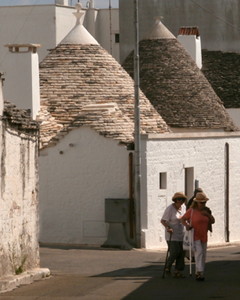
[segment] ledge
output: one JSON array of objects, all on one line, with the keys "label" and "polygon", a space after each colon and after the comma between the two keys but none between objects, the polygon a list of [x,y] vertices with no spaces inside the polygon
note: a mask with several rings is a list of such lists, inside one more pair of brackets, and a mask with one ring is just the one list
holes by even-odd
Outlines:
[{"label": "ledge", "polygon": [[21,273],[23,274],[9,276],[3,277],[0,278],[0,294],[3,293],[10,291],[20,286],[20,285],[24,285],[33,283],[35,281],[43,279],[50,277],[50,270],[46,268],[37,268]]},{"label": "ledge", "polygon": [[196,139],[196,138],[200,139],[219,138],[240,137],[240,131],[236,131],[234,132],[182,132],[172,133],[152,134],[142,134],[142,137],[146,139],[156,140],[159,139],[159,140],[166,139]]}]

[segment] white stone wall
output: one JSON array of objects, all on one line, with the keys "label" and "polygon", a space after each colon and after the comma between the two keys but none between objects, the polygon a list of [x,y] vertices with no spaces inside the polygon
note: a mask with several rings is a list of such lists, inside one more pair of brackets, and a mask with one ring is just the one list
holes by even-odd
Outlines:
[{"label": "white stone wall", "polygon": [[0,201],[0,229],[1,233],[0,260],[0,277],[10,275],[14,275],[23,271],[39,267],[38,225],[38,186],[37,163],[37,136],[33,136],[32,139],[25,135],[6,127],[1,123],[1,166],[0,189],[1,194]]},{"label": "white stone wall", "polygon": [[[38,49],[39,59],[40,63],[45,58],[48,53],[48,50],[57,46],[76,24],[76,17],[72,14],[76,11],[76,7],[49,5],[26,5],[22,6],[0,6],[0,23],[1,27],[0,32],[0,66],[1,72],[5,72],[5,76],[7,80],[6,62],[12,59],[7,49],[4,45],[13,43],[22,44],[30,43],[41,44],[41,48]],[[99,42],[103,48],[110,52],[110,38],[109,9],[94,9],[96,16],[95,22],[93,25],[90,20],[84,20],[84,26],[88,25],[85,29],[92,31],[91,29],[94,25],[96,35],[95,37]],[[114,34],[119,32],[119,28],[118,9],[111,9],[112,19],[112,24],[111,28],[112,32],[112,54],[117,60],[119,56],[119,44],[114,43]]]},{"label": "white stone wall", "polygon": [[107,50],[118,62],[119,60],[119,46],[120,44],[115,42],[115,35],[119,33],[119,10],[117,9],[100,9],[102,10],[98,10],[98,14],[96,20],[95,28],[96,32],[96,36],[95,37],[101,46]]},{"label": "white stone wall", "polygon": [[17,105],[18,108],[25,109],[31,109],[31,117],[35,120],[40,108],[40,94],[39,71],[39,65],[38,54],[33,52],[26,44],[26,48],[22,46],[18,48],[19,52],[14,51],[9,53],[9,59],[5,63],[7,71],[7,79],[4,85],[4,91],[5,99],[11,99],[12,103]]},{"label": "white stone wall", "polygon": [[240,127],[240,108],[228,108],[227,111],[229,114],[231,118],[239,129]]},{"label": "white stone wall", "polygon": [[[0,7],[0,12],[1,28],[0,35],[1,39],[0,44],[0,65],[1,71],[5,71],[4,69],[5,63],[4,65],[5,60],[9,59],[8,49],[3,45],[8,44],[18,43],[22,44],[31,43],[42,44],[42,47],[38,50],[40,62],[48,53],[48,49],[54,48],[56,45],[55,10],[55,6],[35,5],[37,6],[22,6]],[[65,11],[68,8],[61,8]],[[69,8],[71,14],[73,10]]]},{"label": "white stone wall", "polygon": [[[199,180],[199,186],[202,187],[210,199],[208,205],[212,210],[216,222],[213,226],[213,233],[209,235],[209,244],[220,244],[225,243],[225,229],[224,212],[225,190],[225,144],[228,143],[230,152],[230,169],[229,178],[230,182],[229,217],[230,242],[239,241],[240,239],[239,229],[240,225],[240,220],[239,216],[240,204],[239,184],[240,180],[240,137],[230,136],[218,133],[216,136],[207,134],[200,137],[196,135],[180,134],[173,134],[171,138],[157,138],[143,139],[142,144],[142,212],[143,246],[147,248],[163,248],[167,246],[164,237],[164,229],[160,222],[161,217],[166,207],[172,203],[171,198],[174,193],[178,191],[185,191],[185,168],[194,167],[194,179]],[[159,172],[167,172],[167,189],[159,189]]]},{"label": "white stone wall", "polygon": [[45,243],[93,244],[103,244],[107,237],[107,225],[105,222],[105,198],[129,198],[128,189],[129,184],[128,173],[128,159],[129,151],[127,151],[125,146],[120,146],[118,142],[108,138],[101,136],[96,132],[88,128],[80,128],[72,131],[66,136],[55,146],[42,150],[40,154],[40,242]]},{"label": "white stone wall", "polygon": [[197,37],[194,35],[178,35],[177,38],[178,40],[183,46],[191,56],[197,65],[200,70],[202,67],[202,55],[201,40],[200,36],[198,37]]}]

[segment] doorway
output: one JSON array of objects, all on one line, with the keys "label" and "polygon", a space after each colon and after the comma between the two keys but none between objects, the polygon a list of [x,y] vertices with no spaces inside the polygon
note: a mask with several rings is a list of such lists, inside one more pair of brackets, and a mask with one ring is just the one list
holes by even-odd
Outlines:
[{"label": "doorway", "polygon": [[194,168],[192,167],[188,167],[190,168],[185,168],[185,180],[184,178],[185,184],[185,188],[184,192],[188,199],[192,197],[194,190]]}]

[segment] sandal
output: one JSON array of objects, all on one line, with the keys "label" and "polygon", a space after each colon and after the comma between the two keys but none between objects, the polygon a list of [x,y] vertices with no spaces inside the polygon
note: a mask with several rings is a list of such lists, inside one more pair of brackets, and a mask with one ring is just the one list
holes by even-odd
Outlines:
[{"label": "sandal", "polygon": [[197,282],[198,281],[204,281],[205,279],[200,272],[198,273],[197,273],[195,278]]},{"label": "sandal", "polygon": [[165,269],[165,274],[169,276],[171,275],[171,270],[168,268]]},{"label": "sandal", "polygon": [[178,271],[175,271],[174,274],[174,276],[172,277],[177,278],[185,278],[185,275]]}]

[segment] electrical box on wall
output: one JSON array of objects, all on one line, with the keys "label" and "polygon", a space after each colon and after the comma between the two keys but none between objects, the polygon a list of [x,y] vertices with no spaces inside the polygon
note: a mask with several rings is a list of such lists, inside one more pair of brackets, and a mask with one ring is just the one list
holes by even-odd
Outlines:
[{"label": "electrical box on wall", "polygon": [[129,215],[129,199],[121,199],[107,198],[109,199],[105,199],[105,222],[110,223],[125,223],[128,221]]}]

